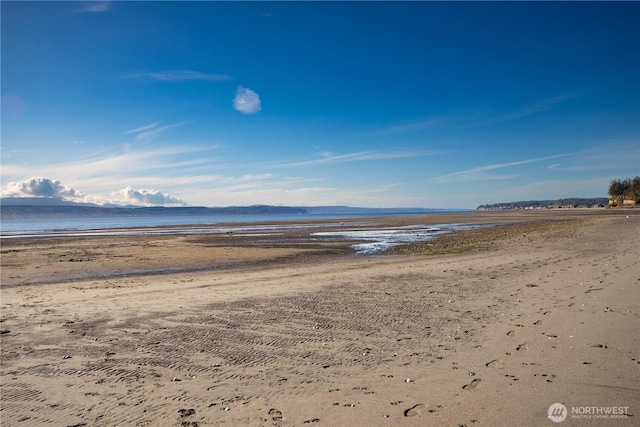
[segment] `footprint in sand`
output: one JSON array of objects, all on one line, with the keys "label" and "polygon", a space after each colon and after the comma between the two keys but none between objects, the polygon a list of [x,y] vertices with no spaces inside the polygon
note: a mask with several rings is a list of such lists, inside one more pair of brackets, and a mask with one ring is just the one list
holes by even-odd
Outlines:
[{"label": "footprint in sand", "polygon": [[504,367],[504,363],[499,359],[495,359],[485,363],[486,368],[487,367],[489,368],[503,369]]},{"label": "footprint in sand", "polygon": [[409,408],[404,411],[404,416],[407,417],[411,417],[419,415],[423,410],[424,410],[425,406],[424,404],[417,404]]},{"label": "footprint in sand", "polygon": [[270,409],[268,413],[272,418],[272,420],[276,423],[282,422],[283,416],[282,412],[277,409],[273,408],[271,409]]},{"label": "footprint in sand", "polygon": [[467,390],[469,390],[476,389],[481,381],[481,379],[475,379],[470,382],[472,383],[467,384],[462,387],[462,389]]},{"label": "footprint in sand", "polygon": [[593,344],[589,346],[595,348],[600,348],[607,349],[608,347],[607,345],[603,344]]},{"label": "footprint in sand", "polygon": [[181,417],[188,417],[193,415],[197,412],[192,408],[188,409],[182,409],[178,410],[178,414],[179,413]]}]

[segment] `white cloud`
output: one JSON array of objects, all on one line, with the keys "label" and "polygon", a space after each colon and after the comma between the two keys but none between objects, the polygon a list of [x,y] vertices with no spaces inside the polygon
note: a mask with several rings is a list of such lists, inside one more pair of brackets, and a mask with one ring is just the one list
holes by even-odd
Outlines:
[{"label": "white cloud", "polygon": [[63,185],[58,181],[42,177],[32,177],[32,178],[19,182],[8,182],[5,196],[22,197],[42,197],[75,198],[84,196],[82,193],[70,187]]},{"label": "white cloud", "polygon": [[233,105],[236,110],[244,114],[253,114],[259,112],[261,109],[261,101],[259,96],[257,93],[250,89],[239,86],[236,92],[236,95],[233,101]]},{"label": "white cloud", "polygon": [[183,206],[187,204],[182,200],[165,193],[154,190],[144,189],[139,189],[137,190],[129,186],[113,194],[112,195],[111,203],[152,206],[165,206],[176,205]]},{"label": "white cloud", "polygon": [[131,187],[127,187],[117,192],[112,193],[112,197],[106,198],[100,196],[88,195],[69,186],[64,185],[59,181],[43,177],[33,177],[23,181],[13,182],[8,183],[5,190],[0,191],[1,197],[27,197],[54,198],[77,203],[92,203],[100,205],[109,204],[128,204],[150,206],[186,205],[186,202],[170,195],[154,190],[141,189],[137,190]]}]

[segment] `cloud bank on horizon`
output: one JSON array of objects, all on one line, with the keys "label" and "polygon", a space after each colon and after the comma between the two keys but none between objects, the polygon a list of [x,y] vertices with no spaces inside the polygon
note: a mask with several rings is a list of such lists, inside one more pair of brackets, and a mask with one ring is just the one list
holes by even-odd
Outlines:
[{"label": "cloud bank on horizon", "polygon": [[155,190],[145,189],[135,189],[129,186],[113,193],[107,198],[99,196],[86,194],[79,190],[64,185],[59,181],[43,177],[33,177],[26,180],[17,182],[9,182],[4,190],[0,192],[0,197],[11,197],[24,198],[28,197],[45,198],[51,198],[78,203],[90,203],[100,205],[125,205],[148,206],[185,206],[186,202],[170,195]]}]

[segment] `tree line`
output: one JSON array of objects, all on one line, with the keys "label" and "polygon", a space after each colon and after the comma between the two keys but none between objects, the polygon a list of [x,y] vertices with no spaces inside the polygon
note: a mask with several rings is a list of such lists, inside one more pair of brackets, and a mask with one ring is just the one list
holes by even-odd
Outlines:
[{"label": "tree line", "polygon": [[565,207],[603,207],[607,205],[609,201],[605,196],[600,198],[569,198],[550,200],[533,200],[527,201],[505,202],[490,204],[484,204],[477,207],[476,210],[500,210],[523,209],[534,209],[538,208],[549,209]]},{"label": "tree line", "polygon": [[640,203],[640,177],[637,176],[632,179],[616,180],[612,180],[609,187],[608,193],[611,197],[612,204],[616,206],[620,206],[624,204],[625,201],[635,202],[636,204]]}]

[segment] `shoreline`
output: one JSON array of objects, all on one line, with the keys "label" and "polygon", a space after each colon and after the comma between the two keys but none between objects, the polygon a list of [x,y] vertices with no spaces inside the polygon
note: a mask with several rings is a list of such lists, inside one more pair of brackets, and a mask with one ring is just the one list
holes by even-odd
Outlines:
[{"label": "shoreline", "polygon": [[339,216],[326,218],[296,218],[253,221],[236,221],[202,222],[175,224],[119,226],[111,226],[103,228],[61,229],[34,230],[16,231],[9,230],[0,234],[0,241],[7,241],[13,239],[84,236],[89,233],[89,237],[118,235],[141,234],[165,234],[178,233],[183,234],[214,233],[216,229],[249,229],[257,227],[272,228],[283,228],[295,226],[303,227],[329,225],[343,223],[372,223],[381,222],[389,224],[424,222],[432,224],[438,223],[437,218],[444,218],[443,223],[462,222],[486,222],[493,218],[503,218],[520,217],[527,221],[545,216],[551,217],[617,215],[625,215],[634,209],[578,208],[570,209],[519,210],[499,211],[481,211],[475,210],[427,213],[362,216],[352,215],[343,217]]},{"label": "shoreline", "polygon": [[[252,224],[242,222],[214,224],[207,226],[197,225],[148,227],[144,228],[92,230],[88,235],[83,231],[78,232],[2,239],[0,279],[3,287],[123,277],[148,276],[262,267],[285,262],[321,262],[325,259],[348,256],[367,256],[355,252],[353,247],[368,241],[356,236],[363,233],[405,227],[409,234],[415,225],[446,227],[452,225],[480,226],[470,230],[445,230],[445,234],[425,232],[427,241],[397,243],[369,254],[379,256],[421,254],[439,255],[460,253],[471,250],[487,250],[508,239],[516,239],[521,235],[554,227],[566,228],[591,219],[622,216],[622,211],[583,209],[559,211],[533,211],[457,213],[299,221],[277,221]],[[353,231],[350,238],[330,235]],[[326,237],[317,237],[315,233],[325,233]]]},{"label": "shoreline", "polygon": [[[257,426],[326,425],[386,426],[461,425],[552,425],[546,414],[551,404],[561,403],[568,407],[628,407],[626,416],[606,422],[612,425],[632,425],[640,410],[640,339],[637,334],[640,279],[640,215],[630,212],[621,214],[522,215],[482,216],[484,223],[508,222],[504,225],[441,236],[445,251],[434,256],[414,246],[405,256],[353,255],[347,242],[318,243],[297,232],[275,242],[255,243],[253,235],[238,239],[207,235],[44,239],[2,244],[0,396],[2,425],[153,425],[168,426],[253,425]],[[236,268],[125,277],[112,277],[50,283],[70,266],[107,272],[126,265],[142,267],[240,259]],[[602,425],[603,419],[566,418],[562,426]],[[386,225],[407,224],[407,219],[392,218]]]}]

